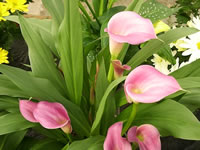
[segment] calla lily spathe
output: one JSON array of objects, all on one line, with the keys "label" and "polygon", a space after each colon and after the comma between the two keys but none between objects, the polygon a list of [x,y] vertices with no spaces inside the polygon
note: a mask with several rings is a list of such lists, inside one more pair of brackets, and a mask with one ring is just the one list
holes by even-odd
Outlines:
[{"label": "calla lily spathe", "polygon": [[124,87],[126,97],[129,103],[133,102],[138,103],[152,103],[160,101],[162,99],[167,96],[180,90],[181,90],[181,88],[177,81],[176,81],[174,77],[162,74],[162,73],[158,71],[153,67],[149,65],[141,65],[133,70],[127,77]]},{"label": "calla lily spathe", "polygon": [[108,129],[108,132],[106,138],[104,142],[104,150],[132,150],[131,145],[127,140],[126,138],[121,137],[121,133],[123,124],[122,122],[118,122],[114,124]]},{"label": "calla lily spathe", "polygon": [[140,126],[139,127],[135,126],[129,129],[127,136],[129,142],[134,142],[138,143],[140,150],[161,150],[161,146],[160,137],[159,131],[153,126],[149,124],[145,124]]},{"label": "calla lily spathe", "polygon": [[149,19],[146,19],[142,17],[136,13],[131,11],[124,11],[116,14],[112,17],[108,23],[108,27],[105,30],[106,33],[108,31],[110,43],[109,41],[111,55],[117,57],[121,50],[123,45],[123,43],[127,43],[131,44],[136,45],[143,43],[151,39],[155,39],[157,37],[156,36],[153,25]]},{"label": "calla lily spathe", "polygon": [[72,130],[71,125],[70,119],[66,110],[64,106],[59,103],[54,102],[54,103],[49,102],[45,101],[42,101],[38,103],[26,100],[20,100],[19,104],[21,114],[22,114],[25,119],[31,122],[39,122],[44,128],[51,129],[55,129],[60,128],[66,133],[71,133]]}]

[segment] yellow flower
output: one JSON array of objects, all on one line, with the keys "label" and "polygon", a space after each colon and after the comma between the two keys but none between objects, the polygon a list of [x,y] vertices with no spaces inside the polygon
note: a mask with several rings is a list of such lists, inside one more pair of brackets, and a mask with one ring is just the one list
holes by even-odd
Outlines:
[{"label": "yellow flower", "polygon": [[10,13],[8,11],[8,5],[7,7],[6,3],[0,2],[0,21],[3,21],[1,20],[6,21],[6,19],[2,17],[8,16]]},{"label": "yellow flower", "polygon": [[6,59],[8,59],[7,54],[8,56],[8,51],[4,50],[5,49],[0,48],[0,64],[4,63],[8,64],[10,62]]},{"label": "yellow flower", "polygon": [[8,7],[13,14],[16,10],[18,10],[23,12],[27,12],[28,10],[28,5],[24,3],[28,2],[25,0],[6,0]]},{"label": "yellow flower", "polygon": [[153,24],[154,26],[154,27],[156,34],[170,30],[170,27],[162,21],[159,21]]}]

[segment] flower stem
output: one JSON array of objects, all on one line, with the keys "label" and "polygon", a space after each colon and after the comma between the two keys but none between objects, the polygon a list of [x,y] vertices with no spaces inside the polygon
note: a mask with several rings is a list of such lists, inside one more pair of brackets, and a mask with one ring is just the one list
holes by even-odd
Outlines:
[{"label": "flower stem", "polygon": [[99,15],[100,16],[102,16],[104,11],[104,0],[100,0]]},{"label": "flower stem", "polygon": [[109,68],[108,77],[107,77],[109,82],[111,82],[113,79],[114,68],[112,64],[112,60],[115,60],[117,58],[115,56],[111,56],[111,59]]},{"label": "flower stem", "polygon": [[109,0],[107,8],[110,9],[112,6],[114,1],[113,0]]},{"label": "flower stem", "polygon": [[68,139],[71,144],[72,142],[71,134],[66,134]]},{"label": "flower stem", "polygon": [[122,131],[122,136],[125,134],[131,125],[136,115],[136,109],[137,105],[138,104],[134,103],[132,105],[132,111],[130,116],[124,127]]},{"label": "flower stem", "polygon": [[137,4],[139,0],[133,0],[130,5],[126,8],[126,11],[133,11]]}]

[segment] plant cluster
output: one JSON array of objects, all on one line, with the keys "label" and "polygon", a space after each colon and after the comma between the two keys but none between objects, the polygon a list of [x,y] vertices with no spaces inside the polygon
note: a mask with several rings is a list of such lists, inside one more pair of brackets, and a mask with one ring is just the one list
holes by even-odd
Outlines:
[{"label": "plant cluster", "polygon": [[[53,19],[44,19],[26,18],[21,14],[8,16],[5,19],[19,24],[24,39],[28,46],[31,71],[27,71],[6,65],[0,64],[0,117],[0,144],[3,150],[78,150],[130,150],[139,148],[141,150],[160,150],[162,145],[159,137],[172,136],[182,139],[200,140],[200,123],[193,113],[199,108],[200,68],[200,43],[199,39],[200,21],[198,17],[188,22],[188,27],[171,28],[161,20],[175,13],[178,9],[166,7],[154,0],[133,0],[127,7],[121,6],[113,7],[114,0],[93,0],[91,5],[87,0],[41,0]],[[89,9],[87,10],[83,7],[84,2]],[[181,60],[186,56],[186,61]],[[8,144],[14,140],[14,144]]]}]

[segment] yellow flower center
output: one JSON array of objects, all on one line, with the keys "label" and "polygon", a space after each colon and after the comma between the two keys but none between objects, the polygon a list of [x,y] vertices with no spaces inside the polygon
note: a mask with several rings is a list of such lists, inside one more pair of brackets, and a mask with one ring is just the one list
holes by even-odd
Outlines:
[{"label": "yellow flower center", "polygon": [[137,137],[140,141],[144,141],[144,139],[142,135],[137,135]]},{"label": "yellow flower center", "polygon": [[137,88],[133,88],[131,91],[136,94],[141,94],[143,92],[141,90]]},{"label": "yellow flower center", "polygon": [[200,50],[200,42],[199,42],[196,44],[198,49]]}]

